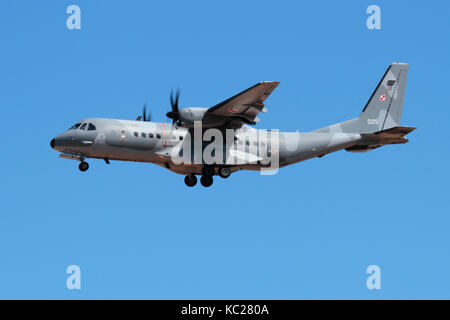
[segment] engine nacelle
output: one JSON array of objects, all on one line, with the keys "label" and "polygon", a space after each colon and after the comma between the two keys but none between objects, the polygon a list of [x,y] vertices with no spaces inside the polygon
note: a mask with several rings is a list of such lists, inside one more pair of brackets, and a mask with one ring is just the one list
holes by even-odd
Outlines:
[{"label": "engine nacelle", "polygon": [[194,127],[194,121],[201,121],[202,128],[218,127],[224,124],[226,120],[222,117],[217,116],[209,113],[205,114],[209,108],[192,107],[188,107],[180,109],[178,115],[177,120],[179,126],[184,127],[190,128]]},{"label": "engine nacelle", "polygon": [[180,124],[184,126],[189,125],[193,125],[194,121],[202,121],[205,113],[208,109],[209,108],[189,107],[187,108],[182,108],[179,110],[179,114],[178,121],[182,123]]}]

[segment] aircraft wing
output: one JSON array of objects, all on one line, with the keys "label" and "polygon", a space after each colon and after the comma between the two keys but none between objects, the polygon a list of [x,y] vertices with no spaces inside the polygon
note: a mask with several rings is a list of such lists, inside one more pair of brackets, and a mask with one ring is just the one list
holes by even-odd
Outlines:
[{"label": "aircraft wing", "polygon": [[243,123],[255,125],[259,120],[257,117],[258,113],[267,111],[264,106],[264,102],[274,89],[278,86],[279,82],[273,81],[271,82],[261,82],[224,101],[212,107],[206,111],[205,116],[210,116],[223,118],[227,124],[231,124],[235,127],[240,127]]}]

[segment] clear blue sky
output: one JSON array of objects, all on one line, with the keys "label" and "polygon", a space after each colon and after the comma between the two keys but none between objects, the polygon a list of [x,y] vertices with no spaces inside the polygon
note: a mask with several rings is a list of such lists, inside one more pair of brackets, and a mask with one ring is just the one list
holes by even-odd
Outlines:
[{"label": "clear blue sky", "polygon": [[[448,76],[450,69],[450,4],[445,1],[412,2],[408,1],[124,1],[2,1],[0,5],[1,60],[0,93],[3,132],[0,231],[0,298],[46,298],[251,299],[354,298],[361,299],[424,298],[450,298],[450,248],[448,186],[450,96]],[[284,168],[275,176],[261,176],[256,172],[240,172],[225,181],[217,178],[213,187],[188,189],[180,176],[155,165],[113,162],[108,167],[103,161],[91,160],[90,171],[80,174],[75,161],[60,159],[48,144],[51,138],[85,116],[135,119],[147,101],[155,121],[165,121],[171,88],[182,88],[182,106],[211,106],[262,80],[278,80],[281,84],[267,101],[268,112],[262,115],[258,127],[308,131],[357,116],[391,61],[409,62],[410,68],[402,124],[417,127],[406,145],[384,147],[365,154],[352,154],[344,151]],[[65,288],[67,266],[73,264],[81,266],[83,289],[70,291]],[[66,7],[72,3],[82,7],[82,30],[66,29]],[[382,31],[366,29],[366,7],[372,3],[381,6]],[[366,289],[366,267],[372,264],[381,266],[381,291]]]}]

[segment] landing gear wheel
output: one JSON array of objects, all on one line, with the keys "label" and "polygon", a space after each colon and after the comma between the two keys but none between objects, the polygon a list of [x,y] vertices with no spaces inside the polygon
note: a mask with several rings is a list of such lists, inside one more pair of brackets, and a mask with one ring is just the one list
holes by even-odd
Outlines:
[{"label": "landing gear wheel", "polygon": [[202,186],[207,187],[211,186],[213,183],[213,177],[209,175],[202,175],[201,179],[200,180],[200,181],[202,185]]},{"label": "landing gear wheel", "polygon": [[88,163],[83,161],[83,163],[82,161],[79,165],[79,170],[83,172],[87,171],[89,169],[89,165]]},{"label": "landing gear wheel", "polygon": [[197,181],[197,177],[195,175],[189,174],[190,175],[186,175],[184,180],[186,185],[190,187],[192,187],[196,185]]},{"label": "landing gear wheel", "polygon": [[227,178],[231,175],[231,171],[229,167],[220,167],[218,170],[218,175],[222,178]]}]

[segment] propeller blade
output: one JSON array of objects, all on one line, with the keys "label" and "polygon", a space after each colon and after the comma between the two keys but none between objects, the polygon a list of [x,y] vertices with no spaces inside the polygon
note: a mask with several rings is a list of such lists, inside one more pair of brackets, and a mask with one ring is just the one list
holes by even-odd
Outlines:
[{"label": "propeller blade", "polygon": [[180,93],[179,89],[177,89],[175,103],[175,108],[178,113],[178,104]]},{"label": "propeller blade", "polygon": [[171,91],[170,97],[170,101],[172,110],[174,113],[178,113],[178,104],[180,92],[179,89],[177,89],[175,97],[175,100],[173,96],[173,91]]},{"label": "propeller blade", "polygon": [[173,120],[172,123],[173,125],[177,123],[179,120],[179,109],[178,105],[179,101],[180,91],[178,88],[175,95],[175,98],[174,95],[173,90],[171,91],[170,96],[171,111],[169,111],[166,115],[167,117],[172,119]]},{"label": "propeller blade", "polygon": [[143,109],[143,118],[142,116],[143,121],[147,121],[146,114],[146,106],[148,105],[144,104]]}]

